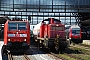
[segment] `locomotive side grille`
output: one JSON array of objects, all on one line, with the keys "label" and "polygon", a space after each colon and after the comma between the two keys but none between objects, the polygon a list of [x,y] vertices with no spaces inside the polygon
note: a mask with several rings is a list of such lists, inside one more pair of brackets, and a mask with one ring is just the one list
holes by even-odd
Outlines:
[{"label": "locomotive side grille", "polygon": [[56,38],[57,35],[60,35],[61,38],[64,38],[65,31],[64,30],[64,26],[51,26],[50,33],[50,38]]},{"label": "locomotive side grille", "polygon": [[53,25],[52,30],[64,30],[64,27],[59,27],[61,26],[56,27],[58,26],[54,26]]}]

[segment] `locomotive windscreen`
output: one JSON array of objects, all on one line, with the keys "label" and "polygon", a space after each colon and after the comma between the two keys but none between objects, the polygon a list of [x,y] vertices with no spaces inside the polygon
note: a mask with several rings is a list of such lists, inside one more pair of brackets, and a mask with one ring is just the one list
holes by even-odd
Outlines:
[{"label": "locomotive windscreen", "polygon": [[9,30],[26,30],[26,22],[9,22],[8,25]]},{"label": "locomotive windscreen", "polygon": [[72,28],[72,34],[80,34],[80,28]]},{"label": "locomotive windscreen", "polygon": [[59,24],[61,23],[61,21],[56,19],[54,19],[54,23]]}]

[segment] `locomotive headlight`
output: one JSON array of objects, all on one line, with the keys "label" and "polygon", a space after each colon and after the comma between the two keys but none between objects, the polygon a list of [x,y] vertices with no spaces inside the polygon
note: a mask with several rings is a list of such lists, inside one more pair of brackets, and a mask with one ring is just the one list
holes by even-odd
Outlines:
[{"label": "locomotive headlight", "polygon": [[19,33],[17,32],[16,32],[17,34]]},{"label": "locomotive headlight", "polygon": [[7,40],[10,41],[10,39]]},{"label": "locomotive headlight", "polygon": [[6,45],[5,43],[4,45]]},{"label": "locomotive headlight", "polygon": [[23,40],[26,41],[26,39]]},{"label": "locomotive headlight", "polygon": [[70,40],[72,39],[70,38],[69,38]]},{"label": "locomotive headlight", "polygon": [[57,38],[59,38],[61,36],[57,34]]},{"label": "locomotive headlight", "polygon": [[56,26],[58,26],[57,24]]}]

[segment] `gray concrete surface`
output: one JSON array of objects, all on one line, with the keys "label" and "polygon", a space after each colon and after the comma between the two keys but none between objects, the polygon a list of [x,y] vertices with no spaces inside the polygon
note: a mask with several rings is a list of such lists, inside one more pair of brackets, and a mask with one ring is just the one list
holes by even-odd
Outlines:
[{"label": "gray concrete surface", "polygon": [[0,41],[0,60],[2,60],[1,48],[2,48],[4,42],[2,41]]},{"label": "gray concrete surface", "polygon": [[83,44],[90,45],[90,40],[83,40]]}]

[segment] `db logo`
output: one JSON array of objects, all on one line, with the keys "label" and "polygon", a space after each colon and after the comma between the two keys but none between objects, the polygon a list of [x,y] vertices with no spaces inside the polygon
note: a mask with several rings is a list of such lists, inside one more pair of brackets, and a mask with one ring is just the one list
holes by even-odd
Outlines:
[{"label": "db logo", "polygon": [[19,34],[16,34],[16,37],[19,37]]}]

